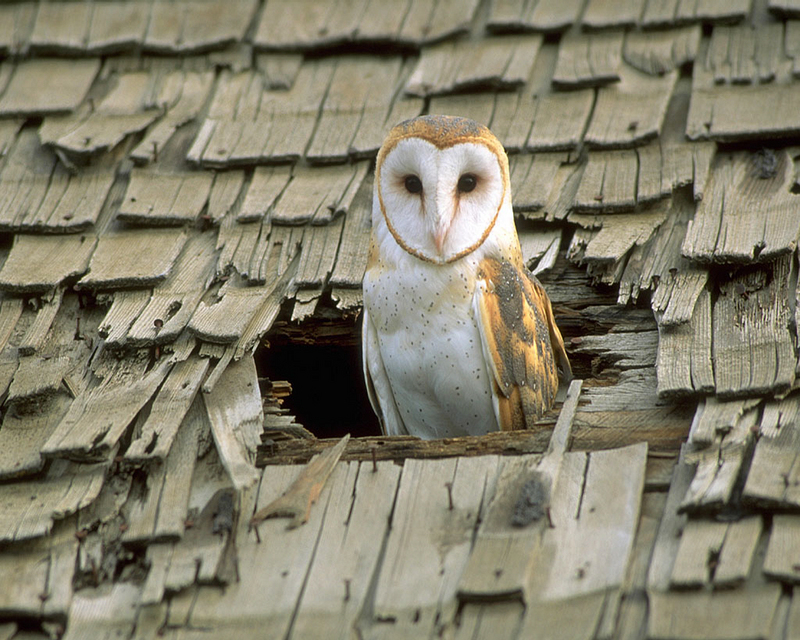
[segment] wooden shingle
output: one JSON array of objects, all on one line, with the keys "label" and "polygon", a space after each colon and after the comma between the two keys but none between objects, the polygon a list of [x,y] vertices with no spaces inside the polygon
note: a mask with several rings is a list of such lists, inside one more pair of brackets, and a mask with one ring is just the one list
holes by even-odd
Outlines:
[{"label": "wooden shingle", "polygon": [[785,150],[766,149],[755,153],[742,152],[717,154],[706,189],[707,195],[698,205],[695,219],[689,223],[682,249],[684,255],[697,261],[724,263],[745,263],[771,260],[794,250],[800,230],[800,222],[795,214],[797,197],[790,192],[792,177],[792,165]]},{"label": "wooden shingle", "polygon": [[80,287],[92,289],[144,286],[152,285],[165,279],[168,275],[178,255],[186,240],[186,233],[181,229],[144,229],[140,230],[124,230],[113,233],[107,233],[100,237],[89,266],[89,273],[78,282]]},{"label": "wooden shingle", "polygon": [[[70,112],[76,109],[85,97],[100,68],[100,60],[91,58],[75,60],[52,58],[36,58],[15,63],[13,74],[0,100],[0,115],[39,115]],[[50,88],[47,92],[40,91],[43,86]]]},{"label": "wooden shingle", "polygon": [[523,0],[503,0],[492,3],[487,25],[488,29],[497,32],[538,31],[547,32],[562,31],[569,27],[578,17],[583,6],[582,0],[538,0],[534,2],[527,2]]}]

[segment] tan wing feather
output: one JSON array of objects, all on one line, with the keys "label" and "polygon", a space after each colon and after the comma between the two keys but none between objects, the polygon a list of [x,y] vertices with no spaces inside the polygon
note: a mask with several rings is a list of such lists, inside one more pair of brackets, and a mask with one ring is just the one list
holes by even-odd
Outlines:
[{"label": "tan wing feather", "polygon": [[495,383],[495,406],[501,430],[522,429],[528,427],[553,404],[558,387],[558,370],[560,366],[565,379],[571,378],[571,371],[561,335],[555,323],[550,302],[542,286],[524,267],[487,258],[481,265],[479,275],[480,283],[476,295],[476,313],[485,355]]}]

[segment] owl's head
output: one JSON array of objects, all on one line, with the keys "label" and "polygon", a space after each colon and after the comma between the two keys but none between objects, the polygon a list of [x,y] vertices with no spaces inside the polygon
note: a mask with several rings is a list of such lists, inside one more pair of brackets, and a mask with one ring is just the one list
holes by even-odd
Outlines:
[{"label": "owl's head", "polygon": [[422,116],[399,124],[390,131],[378,154],[375,179],[374,223],[384,223],[397,243],[406,251],[423,260],[441,264],[451,262],[469,254],[483,244],[496,225],[513,227],[507,157],[501,144],[487,128],[471,120],[450,116]]}]

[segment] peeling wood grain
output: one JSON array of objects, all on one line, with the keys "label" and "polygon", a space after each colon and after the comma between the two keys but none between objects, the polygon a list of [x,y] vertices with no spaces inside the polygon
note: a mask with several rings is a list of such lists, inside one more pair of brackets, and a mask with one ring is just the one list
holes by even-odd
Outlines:
[{"label": "peeling wood grain", "polygon": [[204,400],[210,421],[212,434],[221,460],[235,487],[239,490],[252,486],[257,481],[259,476],[253,463],[263,420],[260,394],[254,360],[250,357],[244,357],[240,361],[229,364],[211,392],[205,394]]}]

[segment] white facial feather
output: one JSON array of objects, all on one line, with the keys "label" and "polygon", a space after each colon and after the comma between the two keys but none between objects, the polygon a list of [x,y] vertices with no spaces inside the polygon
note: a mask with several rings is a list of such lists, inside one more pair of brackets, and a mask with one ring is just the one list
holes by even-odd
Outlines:
[{"label": "white facial feather", "polygon": [[[385,157],[380,168],[378,185],[378,204],[384,207],[374,212],[374,224],[379,225],[383,216],[398,241],[420,257],[440,264],[449,262],[462,256],[479,246],[486,237],[500,214],[510,217],[510,198],[505,194],[501,168],[497,156],[487,147],[479,143],[467,142],[440,149],[429,142],[418,138],[409,138],[400,141]],[[476,179],[473,191],[463,192],[458,189],[459,179],[466,174]],[[404,181],[410,176],[417,176],[423,185],[421,193],[410,193]],[[508,212],[501,212],[505,204],[504,200],[508,200]]]}]

